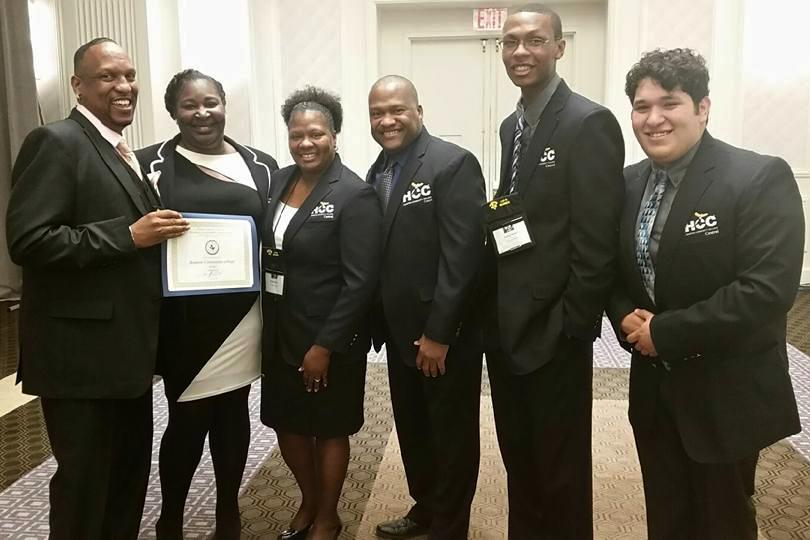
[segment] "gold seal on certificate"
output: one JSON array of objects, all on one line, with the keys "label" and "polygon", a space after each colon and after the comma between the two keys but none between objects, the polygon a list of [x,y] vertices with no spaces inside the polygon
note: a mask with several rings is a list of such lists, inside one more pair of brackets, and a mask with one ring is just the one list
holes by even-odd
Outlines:
[{"label": "gold seal on certificate", "polygon": [[190,229],[183,235],[165,242],[162,249],[163,285],[164,296],[191,295],[255,291],[259,291],[258,253],[259,249],[255,224],[251,216],[184,213],[183,217],[190,223]]}]

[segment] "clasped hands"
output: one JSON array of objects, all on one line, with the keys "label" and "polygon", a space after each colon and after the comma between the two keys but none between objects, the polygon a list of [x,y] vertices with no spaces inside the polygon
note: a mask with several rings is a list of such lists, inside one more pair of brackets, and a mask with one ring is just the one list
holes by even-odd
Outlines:
[{"label": "clasped hands", "polygon": [[626,341],[632,344],[637,352],[645,356],[655,357],[658,355],[651,336],[650,325],[653,318],[654,314],[644,309],[637,308],[622,319],[621,324],[621,329],[626,337]]}]

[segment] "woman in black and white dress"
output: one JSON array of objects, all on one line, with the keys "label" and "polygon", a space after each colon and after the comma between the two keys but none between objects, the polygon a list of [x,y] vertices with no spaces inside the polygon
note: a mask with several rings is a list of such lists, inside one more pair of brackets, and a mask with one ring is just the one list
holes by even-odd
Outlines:
[{"label": "woman in black and white dress", "polygon": [[[169,422],[161,442],[159,462],[162,498],[161,514],[156,527],[158,539],[182,539],[184,506],[192,478],[201,458],[204,442],[207,434],[216,477],[216,538],[238,540],[241,528],[238,505],[238,492],[245,466],[250,436],[248,399],[251,383],[260,376],[261,313],[258,292],[171,297],[163,300],[158,351],[158,373],[162,374],[169,407]],[[138,151],[137,155],[159,192],[164,205],[185,212],[251,216],[258,225],[268,197],[270,174],[278,168],[275,160],[269,155],[237,143],[225,136],[225,94],[220,82],[196,70],[186,70],[174,75],[165,92],[165,105],[172,118],[176,120],[180,133],[170,140]]]}]

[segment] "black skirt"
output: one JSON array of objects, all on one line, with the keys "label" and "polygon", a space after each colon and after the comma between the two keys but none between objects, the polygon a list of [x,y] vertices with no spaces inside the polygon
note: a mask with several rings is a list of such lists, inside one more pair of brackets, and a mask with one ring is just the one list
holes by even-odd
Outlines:
[{"label": "black skirt", "polygon": [[284,362],[280,354],[276,353],[262,360],[266,363],[262,381],[261,422],[279,432],[327,438],[347,436],[358,432],[364,423],[364,397],[366,366],[365,358],[350,361],[336,354],[332,355],[328,372],[328,387],[320,388],[318,392],[307,392],[299,369]]}]

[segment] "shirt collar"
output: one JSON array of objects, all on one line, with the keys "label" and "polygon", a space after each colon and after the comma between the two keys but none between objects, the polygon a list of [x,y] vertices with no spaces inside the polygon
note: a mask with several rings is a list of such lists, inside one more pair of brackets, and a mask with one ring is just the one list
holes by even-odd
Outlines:
[{"label": "shirt collar", "polygon": [[667,166],[660,165],[653,162],[651,174],[654,175],[656,170],[664,170],[667,172],[670,184],[677,188],[685,176],[687,170],[699,148],[702,137],[682,156]]},{"label": "shirt collar", "polygon": [[518,100],[516,111],[518,115],[524,115],[525,122],[533,128],[538,124],[541,116],[561,82],[559,75],[555,73],[541,93],[535,100],[527,104],[522,97]]},{"label": "shirt collar", "polygon": [[117,147],[120,141],[124,138],[122,134],[117,133],[102,123],[91,111],[81,104],[78,104],[75,109],[88,119],[99,132],[101,136],[115,148]]}]

